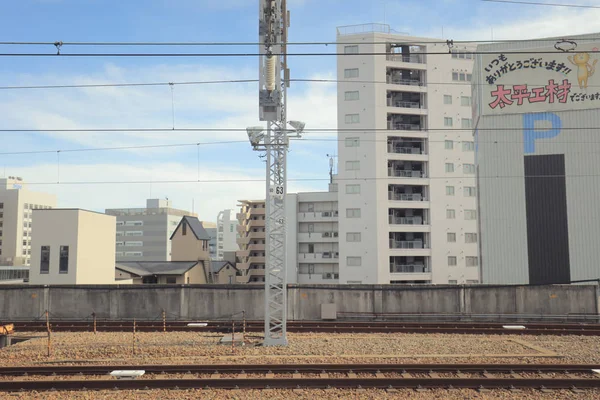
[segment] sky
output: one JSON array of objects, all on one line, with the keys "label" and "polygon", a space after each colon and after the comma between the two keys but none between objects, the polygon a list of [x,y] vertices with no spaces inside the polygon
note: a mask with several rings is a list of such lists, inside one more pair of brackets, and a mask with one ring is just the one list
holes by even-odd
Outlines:
[{"label": "sky", "polygon": [[[219,210],[237,208],[237,199],[264,199],[265,164],[250,147],[244,128],[258,125],[258,83],[225,83],[221,84],[19,90],[0,89],[0,129],[21,129],[33,132],[0,132],[0,176],[22,176],[32,190],[56,193],[59,207],[74,207],[102,211],[107,208],[144,207],[147,198],[169,198],[175,208],[194,210],[202,220],[215,221]],[[0,41],[41,42],[257,42],[258,2],[254,0],[22,0],[3,4]],[[417,36],[459,40],[518,39],[600,32],[600,9],[570,8],[491,3],[478,0],[371,0],[287,0],[291,16],[289,42],[335,42],[337,26],[370,23],[387,23],[395,31]],[[257,57],[0,57],[0,86],[170,82],[218,80],[251,80],[259,78]],[[329,157],[337,151],[335,131],[305,133],[303,140],[292,142],[288,158],[288,192],[327,190]],[[304,121],[309,129],[336,129],[336,88],[334,83],[293,83],[288,93],[288,118]],[[200,47],[84,47],[64,45],[61,53],[94,52],[169,52],[256,53],[256,46]],[[335,56],[289,57],[292,79],[336,79]],[[118,132],[125,128],[173,128],[227,128],[239,131],[172,132]],[[19,46],[0,45],[0,53],[57,53],[53,45]],[[291,51],[334,52],[334,46],[290,46]],[[134,149],[105,149],[119,146],[183,145]],[[35,132],[40,129],[69,129],[73,132]],[[115,129],[110,132],[84,132],[79,129]],[[577,4],[595,4],[591,1],[577,0]]]}]

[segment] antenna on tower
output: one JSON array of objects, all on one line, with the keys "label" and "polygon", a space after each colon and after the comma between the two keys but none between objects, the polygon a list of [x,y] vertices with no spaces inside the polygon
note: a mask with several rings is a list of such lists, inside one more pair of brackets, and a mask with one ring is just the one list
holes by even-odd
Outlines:
[{"label": "antenna on tower", "polygon": [[334,183],[333,182],[333,175],[334,159],[335,155],[332,155],[328,154],[325,156],[329,157],[329,166],[330,184]]}]

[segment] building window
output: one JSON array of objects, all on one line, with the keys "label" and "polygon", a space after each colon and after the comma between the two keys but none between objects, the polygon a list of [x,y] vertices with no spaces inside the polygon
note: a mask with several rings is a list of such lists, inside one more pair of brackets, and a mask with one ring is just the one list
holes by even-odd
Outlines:
[{"label": "building window", "polygon": [[359,91],[346,91],[345,94],[345,101],[354,101],[359,100]]},{"label": "building window", "polygon": [[48,274],[49,272],[50,256],[50,246],[41,246],[40,270],[40,274]]},{"label": "building window", "polygon": [[346,187],[346,194],[360,194],[360,184],[347,184]]},{"label": "building window", "polygon": [[456,72],[452,72],[452,80],[454,81],[458,81],[458,73]]},{"label": "building window", "polygon": [[346,171],[359,170],[360,170],[360,161],[346,161],[345,165],[346,169]]},{"label": "building window", "polygon": [[346,263],[348,267],[361,266],[362,264],[362,257],[356,257],[348,256],[347,259],[347,263]]},{"label": "building window", "polygon": [[450,196],[454,196],[455,194],[455,190],[454,186],[446,186],[446,195]]},{"label": "building window", "polygon": [[453,148],[453,141],[451,140],[445,140],[445,149],[450,150],[454,149]]},{"label": "building window", "polygon": [[472,120],[469,118],[462,118],[461,121],[461,128],[464,129],[471,129],[472,127]]},{"label": "building window", "polygon": [[471,106],[471,97],[467,96],[461,96],[461,106]]},{"label": "building window", "polygon": [[350,208],[346,209],[346,217],[349,218],[360,218],[361,216],[361,209],[359,208]]},{"label": "building window", "polygon": [[346,138],[345,141],[345,147],[359,147],[360,145],[360,139],[357,137],[353,137],[349,138]]},{"label": "building window", "polygon": [[124,255],[124,252],[115,252],[115,255],[116,257],[120,257]]},{"label": "building window", "polygon": [[361,233],[359,232],[348,232],[346,235],[346,241],[349,242],[361,242]]},{"label": "building window", "polygon": [[463,164],[463,172],[466,174],[475,174],[475,165],[473,164]]},{"label": "building window", "polygon": [[448,284],[457,284],[457,280],[448,280]]},{"label": "building window", "polygon": [[183,221],[182,226],[182,234],[183,236],[187,235],[187,225],[186,221]]},{"label": "building window", "polygon": [[124,222],[122,221],[117,221],[116,224],[116,226],[123,226],[124,224]]},{"label": "building window", "polygon": [[467,197],[475,197],[476,195],[476,188],[474,187],[466,186],[468,187],[464,187],[464,196]]},{"label": "building window", "polygon": [[0,209],[3,209],[4,207],[4,203],[0,203]]},{"label": "building window", "polygon": [[125,226],[143,226],[143,221],[126,221],[125,224]]},{"label": "building window", "polygon": [[166,277],[166,284],[176,284],[176,277]]},{"label": "building window", "polygon": [[346,114],[345,117],[345,123],[348,124],[355,124],[360,122],[360,119],[359,114]]},{"label": "building window", "polygon": [[465,243],[477,243],[477,234],[475,233],[465,233]]},{"label": "building window", "polygon": [[446,212],[446,218],[449,219],[455,219],[455,210],[453,209],[447,209]]},{"label": "building window", "polygon": [[234,231],[234,225],[232,224],[230,224],[230,233]]},{"label": "building window", "polygon": [[450,243],[455,243],[456,241],[456,233],[448,232],[447,235],[447,242]]},{"label": "building window", "polygon": [[453,81],[457,81],[470,82],[472,77],[472,75],[468,73],[460,72],[453,72],[452,75],[452,79]]},{"label": "building window", "polygon": [[143,256],[143,252],[125,252],[125,256],[132,257],[139,257]]},{"label": "building window", "polygon": [[344,72],[344,78],[355,78],[359,77],[359,70],[358,68],[355,68],[351,69],[345,69]]},{"label": "building window", "polygon": [[470,141],[467,141],[463,142],[463,151],[473,151],[475,150],[475,146],[474,142]]},{"label": "building window", "polygon": [[466,258],[465,256],[466,266],[469,267],[474,267],[478,266],[478,257],[472,256],[467,256]]},{"label": "building window", "polygon": [[464,219],[467,220],[475,220],[477,219],[477,215],[476,210],[465,210],[464,213]]},{"label": "building window", "polygon": [[455,256],[448,256],[448,266],[456,266],[457,264],[457,257]]},{"label": "building window", "polygon": [[143,236],[143,232],[141,231],[129,231],[124,234],[127,236]]},{"label": "building window", "polygon": [[445,104],[449,105],[452,104],[452,96],[450,95],[444,95],[443,100],[444,100],[444,104]]},{"label": "building window", "polygon": [[59,273],[63,273],[64,274],[68,273],[69,253],[69,246],[60,246],[60,250],[59,269]]},{"label": "building window", "polygon": [[122,231],[116,231],[116,236],[124,236],[124,232]]},{"label": "building window", "polygon": [[138,247],[143,246],[143,242],[139,241],[126,241],[125,244],[125,246],[134,247]]},{"label": "building window", "polygon": [[344,54],[358,54],[358,45],[346,45],[348,46],[344,46]]},{"label": "building window", "polygon": [[451,117],[444,117],[444,126],[448,127],[452,127],[453,125],[453,121]]},{"label": "building window", "polygon": [[454,171],[454,164],[452,163],[445,163],[445,172],[448,173],[453,173]]},{"label": "building window", "polygon": [[116,246],[124,246],[125,244],[125,242],[123,241],[117,241],[116,244]]},{"label": "building window", "polygon": [[466,283],[469,284],[477,284],[480,282],[477,280],[466,280]]}]

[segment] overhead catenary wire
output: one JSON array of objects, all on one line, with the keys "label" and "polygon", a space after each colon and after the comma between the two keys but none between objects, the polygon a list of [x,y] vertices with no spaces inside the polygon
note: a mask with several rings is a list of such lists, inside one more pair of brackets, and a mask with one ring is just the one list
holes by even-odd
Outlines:
[{"label": "overhead catenary wire", "polygon": [[600,9],[600,6],[592,5],[570,4],[551,3],[539,2],[528,1],[508,0],[482,0],[480,1],[487,2],[502,3],[522,5],[548,6],[553,7],[575,8],[594,9]]},{"label": "overhead catenary wire", "polygon": [[[211,145],[247,144],[248,140],[234,140],[230,141],[208,142],[200,142],[169,144],[144,145],[126,146],[74,148],[37,150],[9,151],[1,151],[0,155],[6,155],[46,154],[65,153],[92,152],[130,150],[147,150],[161,148],[197,147],[199,151],[200,146]],[[438,140],[432,140],[428,138],[403,138],[402,143],[406,144],[423,143],[423,140],[427,139],[427,143],[444,143],[449,141],[448,139]],[[293,140],[299,142],[345,142],[347,139],[325,138],[304,138],[298,139],[294,138]],[[482,144],[494,144],[503,145],[524,144],[525,140],[516,140],[492,141],[478,140],[477,143]],[[559,144],[600,144],[600,140],[596,141],[561,141],[553,140],[552,143]],[[376,139],[360,138],[360,142],[373,142],[386,143],[393,142],[393,139]],[[449,140],[455,144],[469,143],[474,143],[474,140]],[[596,153],[594,150],[589,153]]]},{"label": "overhead catenary wire", "polygon": [[[2,128],[0,132],[6,133],[33,132],[246,132],[247,128],[148,128],[83,128],[77,129],[71,128],[41,129],[29,128],[25,129],[17,128],[6,129]],[[405,131],[401,130],[393,130],[385,128],[304,128],[303,132],[321,133],[332,132],[362,132],[366,133],[373,132],[389,132],[390,135],[400,135],[404,132],[414,133],[441,132],[439,131],[454,132],[496,131],[534,131],[545,132],[548,128],[506,128],[497,127],[493,128],[430,128],[418,130],[417,129]],[[578,126],[576,127],[562,127],[561,130],[580,130],[599,129],[599,127],[586,127]]]},{"label": "overhead catenary wire", "polygon": [[[125,87],[140,87],[190,85],[220,84],[231,83],[255,83],[260,81],[256,79],[244,79],[240,80],[225,80],[203,81],[156,82],[140,83],[112,83],[80,84],[49,85],[13,86],[0,86],[0,90],[19,90],[52,89],[85,88]],[[333,83],[356,84],[386,84],[395,85],[395,83],[391,83],[387,81],[361,80],[351,79],[321,79],[299,78],[295,78],[288,80],[291,82],[316,83]],[[487,83],[473,83],[465,81],[452,81],[450,82],[425,82],[421,85],[407,85],[417,87],[425,87],[433,85],[479,86],[491,86]],[[522,84],[522,82],[515,83],[503,82],[506,85],[511,85]],[[588,84],[588,87],[600,87],[600,84],[596,85]]]},{"label": "overhead catenary wire", "polygon": [[[408,178],[396,177],[397,181],[394,181],[395,177],[384,176],[378,177],[335,178],[334,182],[363,182],[385,180],[391,185],[410,185],[411,180],[416,181],[420,179],[427,180],[444,180],[448,181],[461,180],[473,180],[472,185],[476,184],[475,180],[488,179],[526,179],[534,178],[544,179],[561,177],[574,178],[600,177],[600,174],[563,174],[541,175],[530,175],[526,176],[520,175],[496,175],[484,176],[473,174],[461,176],[428,176],[420,178]],[[180,180],[140,180],[118,181],[69,181],[27,182],[27,185],[108,185],[133,184],[182,184],[201,183],[205,184],[216,183],[242,183],[265,182],[265,178],[257,179],[239,178],[241,179],[216,179],[208,180],[204,179]],[[330,177],[323,178],[288,178],[288,182],[330,182]]]},{"label": "overhead catenary wire", "polygon": [[[139,41],[135,42],[127,41],[116,41],[112,42],[106,41],[101,42],[61,41],[0,41],[0,45],[13,46],[78,46],[83,47],[88,46],[109,47],[113,46],[118,47],[150,47],[154,46],[158,47],[179,46],[184,47],[247,46],[261,46],[265,43],[246,41],[207,41],[203,42],[199,41],[187,41],[173,42]],[[307,41],[285,42],[287,46],[322,46],[357,44],[403,44],[425,45],[430,44],[447,44],[446,40],[438,40],[434,39],[428,40],[401,40],[399,37],[398,40],[376,41],[372,41],[368,42],[360,41],[353,42],[344,40],[339,42],[333,41]],[[488,43],[513,43],[528,42],[547,41],[550,39],[544,38],[532,38],[530,39],[502,39],[470,40],[466,39],[458,40],[452,40],[453,44]],[[600,37],[584,37],[577,40],[590,41],[600,40]],[[587,6],[586,8],[600,8],[599,6]],[[282,43],[274,42],[273,45],[281,45]],[[544,3],[541,5],[555,5],[548,3]],[[342,36],[353,36],[351,34]],[[484,1],[494,1],[492,0],[481,0]],[[562,5],[567,7],[570,5]]]},{"label": "overhead catenary wire", "polygon": [[[260,53],[58,53],[0,53],[0,57],[67,57],[71,58],[76,57],[172,57],[180,58],[187,57],[201,58],[230,57],[260,57],[265,55]],[[372,56],[404,56],[400,53],[375,52],[341,53],[335,52],[308,52],[304,53],[273,53],[272,56],[280,56],[295,57],[306,56],[310,57],[333,56],[345,56],[349,57]],[[519,54],[523,55],[540,54],[564,54],[566,53],[558,50],[507,50],[503,51],[469,51],[470,54],[481,55]],[[451,55],[450,47],[448,51],[430,52],[418,52],[410,53],[410,55]],[[600,50],[572,50],[567,53],[572,54],[585,53],[592,54],[600,53]]]}]

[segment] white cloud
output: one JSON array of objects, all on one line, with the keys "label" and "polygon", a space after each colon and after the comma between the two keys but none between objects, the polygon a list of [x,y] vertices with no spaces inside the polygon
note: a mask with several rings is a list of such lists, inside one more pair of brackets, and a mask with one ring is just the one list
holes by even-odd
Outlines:
[{"label": "white cloud", "polygon": [[[200,146],[200,175],[197,168],[196,147],[76,153],[61,153],[60,182],[167,181],[193,181],[189,183],[54,185],[32,185],[32,189],[57,193],[60,207],[77,207],[98,210],[109,208],[144,206],[146,198],[168,196],[176,207],[189,209],[194,198],[196,210],[202,219],[214,220],[219,210],[236,207],[238,199],[264,198],[264,166],[246,143],[232,145]],[[100,88],[44,90],[20,90],[0,92],[0,107],[4,112],[4,127],[26,129],[144,128],[171,127],[171,89],[167,87]],[[258,124],[257,83],[248,84],[183,85],[175,87],[176,127],[243,128]],[[206,132],[48,132],[36,136],[44,139],[38,144],[31,144],[36,137],[4,134],[1,152],[84,147],[106,147],[239,140],[247,142],[246,132]],[[130,69],[108,64],[101,72],[60,76],[51,74],[35,77],[24,75],[0,75],[0,79],[13,85],[134,82],[153,82],[219,80],[253,78],[254,70],[192,65],[159,66]],[[311,83],[307,84],[294,84],[289,93],[289,118],[303,120],[311,129],[336,127],[336,84]],[[57,182],[56,153],[32,158],[6,156],[7,174],[23,176],[27,182]],[[293,141],[289,165],[297,165],[310,151],[316,161],[304,165],[302,170],[288,170],[289,178],[328,177],[317,163],[321,156],[326,165],[324,154],[337,146],[335,142],[302,142]],[[322,181],[291,182],[287,191],[314,191],[326,186]],[[196,183],[205,180],[261,180],[256,182]],[[336,137],[335,132],[307,133],[309,137]],[[33,147],[23,149],[23,142]]]}]

